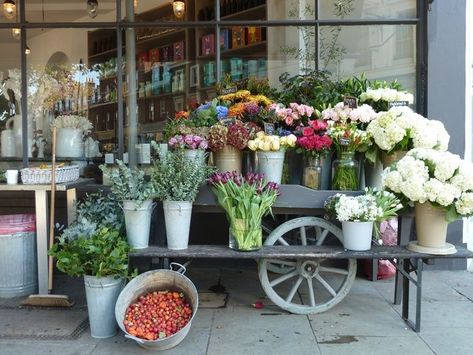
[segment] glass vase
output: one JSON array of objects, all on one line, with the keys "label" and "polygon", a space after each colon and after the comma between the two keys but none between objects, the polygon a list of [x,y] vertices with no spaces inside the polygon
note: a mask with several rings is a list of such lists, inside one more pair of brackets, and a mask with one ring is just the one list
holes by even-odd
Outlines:
[{"label": "glass vase", "polygon": [[261,226],[254,228],[248,227],[244,220],[238,220],[231,224],[229,235],[229,248],[240,251],[252,251],[260,249],[262,246],[262,230]]},{"label": "glass vase", "polygon": [[334,160],[332,167],[332,190],[354,191],[359,189],[359,163],[354,157],[354,152],[349,151],[345,151],[339,153],[336,160]]},{"label": "glass vase", "polygon": [[320,158],[319,156],[315,157],[307,157],[305,160],[305,166],[303,170],[302,184],[307,187],[316,190],[321,190],[322,172],[322,168]]}]

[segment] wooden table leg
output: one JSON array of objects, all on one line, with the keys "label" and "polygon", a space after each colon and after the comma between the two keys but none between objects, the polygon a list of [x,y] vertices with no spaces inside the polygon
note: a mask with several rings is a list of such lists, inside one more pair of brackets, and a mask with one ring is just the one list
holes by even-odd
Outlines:
[{"label": "wooden table leg", "polygon": [[36,222],[37,244],[38,288],[39,294],[47,294],[48,292],[48,236],[49,233],[48,228],[48,192],[41,190],[35,190],[35,204]]},{"label": "wooden table leg", "polygon": [[76,221],[76,208],[75,204],[77,200],[77,192],[75,188],[71,188],[73,189],[68,189],[66,193],[67,195],[67,225],[70,226],[72,222]]}]

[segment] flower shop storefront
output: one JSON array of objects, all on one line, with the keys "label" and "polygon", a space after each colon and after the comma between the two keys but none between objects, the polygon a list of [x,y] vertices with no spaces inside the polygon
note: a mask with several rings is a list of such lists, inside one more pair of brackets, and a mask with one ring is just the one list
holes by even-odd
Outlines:
[{"label": "flower shop storefront", "polygon": [[[373,279],[395,276],[396,266],[379,255],[398,259],[405,286],[412,266],[422,274],[422,255],[447,259],[472,257],[456,238],[447,238],[448,223],[473,214],[473,166],[448,150],[451,140],[445,122],[427,117],[427,6],[424,1],[402,0],[386,5],[371,1],[215,0],[196,1],[110,0],[67,1],[6,0],[0,18],[0,94],[0,169],[6,180],[0,184],[0,210],[4,215],[36,208],[38,285],[41,294],[51,288],[53,257],[58,270],[72,276],[84,276],[93,337],[107,337],[117,331],[112,309],[94,309],[94,297],[106,297],[115,308],[117,320],[122,330],[144,347],[155,347],[160,342],[185,336],[198,306],[192,283],[182,275],[185,266],[169,273],[136,275],[128,263],[130,258],[158,257],[162,267],[169,257],[215,257],[215,251],[230,257],[250,258],[253,252],[261,258],[258,268],[263,289],[274,303],[290,312],[304,314],[325,311],[340,302],[352,286],[360,256],[375,260],[367,266]],[[152,319],[143,319],[144,328],[135,322],[144,309],[159,313],[157,303],[173,314],[168,323],[149,325]],[[156,289],[159,279],[168,277],[181,286],[178,290]],[[298,303],[294,298],[300,287],[308,288],[307,299]],[[97,284],[108,286],[107,295],[96,293]],[[218,244],[222,249],[196,247],[205,244]],[[55,223],[64,224],[67,213],[69,226],[57,228]],[[66,192],[67,207],[63,203],[62,191]],[[121,292],[124,280],[133,278]],[[33,203],[30,191],[37,193]],[[411,265],[409,258],[421,261]]]}]

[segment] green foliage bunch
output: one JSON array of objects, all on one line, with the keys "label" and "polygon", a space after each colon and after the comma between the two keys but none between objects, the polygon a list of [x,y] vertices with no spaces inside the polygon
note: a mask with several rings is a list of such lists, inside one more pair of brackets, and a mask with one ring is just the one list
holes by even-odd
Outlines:
[{"label": "green foliage bunch", "polygon": [[64,235],[60,237],[57,243],[56,242],[48,253],[57,259],[57,266],[59,270],[71,276],[78,276],[87,275],[99,277],[115,276],[120,277],[128,277],[128,254],[131,249],[122,233],[115,229],[108,227],[102,227],[92,235],[88,236],[82,236],[73,240],[68,240]]},{"label": "green foliage bunch", "polygon": [[172,152],[168,152],[164,158],[156,161],[153,167],[151,177],[151,183],[158,199],[164,201],[194,201],[199,191],[200,186],[205,183],[208,177],[213,173],[214,169],[202,163],[200,158],[193,159],[186,157],[183,150],[177,150]]}]

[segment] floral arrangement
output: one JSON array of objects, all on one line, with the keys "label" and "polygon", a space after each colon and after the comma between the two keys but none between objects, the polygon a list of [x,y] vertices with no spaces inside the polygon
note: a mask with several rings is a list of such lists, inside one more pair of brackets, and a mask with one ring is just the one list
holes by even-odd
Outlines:
[{"label": "floral arrangement", "polygon": [[442,122],[434,120],[430,120],[414,112],[409,107],[395,107],[386,112],[380,112],[375,120],[368,124],[367,131],[373,139],[377,147],[389,154],[395,151],[405,150],[406,151],[415,148],[429,148],[441,151],[447,150],[450,137]]},{"label": "floral arrangement", "polygon": [[218,151],[223,149],[227,144],[232,146],[240,150],[242,150],[246,148],[250,139],[253,127],[243,123],[237,120],[236,122],[228,127],[221,123],[216,124],[210,128],[209,133],[208,139],[209,147],[212,151]]},{"label": "floral arrangement", "polygon": [[90,133],[93,128],[92,123],[85,117],[77,115],[63,115],[55,118],[51,125],[57,129],[64,128],[69,128],[78,129],[82,131],[84,135]]},{"label": "floral arrangement", "polygon": [[451,222],[463,216],[469,216],[473,214],[473,165],[464,161],[457,155],[447,152],[441,152],[431,149],[416,148],[408,152],[405,157],[385,171],[384,186],[391,191],[410,201],[421,203],[430,202],[435,206],[446,209],[446,221]]},{"label": "floral arrangement", "polygon": [[328,135],[332,140],[337,152],[349,152],[364,151],[370,143],[370,138],[367,132],[363,130],[359,129],[355,123],[338,124],[333,121],[328,121]]},{"label": "floral arrangement", "polygon": [[327,131],[328,125],[325,121],[321,120],[309,120],[308,126],[303,127],[298,131],[302,134],[297,137],[296,146],[297,147],[296,151],[307,156],[311,156],[315,157],[321,154],[321,153],[330,151],[332,144],[332,139],[328,136]]},{"label": "floral arrangement", "polygon": [[288,128],[293,129],[298,126],[306,125],[310,119],[315,115],[313,114],[318,114],[312,106],[304,105],[305,104],[290,103],[288,108],[281,104],[273,104],[269,106],[269,110],[273,111],[279,122],[286,126]]},{"label": "floral arrangement", "polygon": [[169,139],[168,144],[172,149],[184,149],[197,150],[195,149],[206,150],[208,147],[208,141],[197,135],[190,134],[186,135],[177,135]]},{"label": "floral arrangement", "polygon": [[399,91],[395,89],[391,88],[379,88],[377,89],[369,89],[365,92],[360,95],[360,102],[364,103],[365,102],[371,105],[377,112],[386,111],[389,109],[389,102],[400,101],[405,101],[410,105],[414,103],[414,95],[406,91]]},{"label": "floral arrangement", "polygon": [[297,139],[296,135],[290,134],[286,136],[268,135],[261,131],[256,134],[256,138],[252,140],[248,141],[248,146],[250,150],[255,151],[278,151],[282,149],[290,148],[295,146]]},{"label": "floral arrangement", "polygon": [[352,123],[362,124],[366,124],[370,122],[376,118],[376,113],[370,105],[364,104],[359,106],[355,108],[351,108],[343,102],[339,102],[332,108],[328,108],[322,111],[321,115],[324,120],[328,121],[332,121],[343,124]]},{"label": "floral arrangement", "polygon": [[272,104],[272,100],[265,96],[260,94],[254,95],[248,90],[238,90],[237,92],[218,96],[217,99],[218,101],[223,103],[230,107],[238,103],[250,102],[254,102],[260,105],[264,106],[268,106]]},{"label": "floral arrangement", "polygon": [[264,216],[272,213],[272,206],[280,193],[278,184],[271,182],[266,182],[261,174],[248,173],[244,176],[235,172],[227,172],[223,173],[215,173],[209,179],[209,184],[217,197],[219,203],[225,211],[228,220],[230,224],[231,231],[236,241],[237,248],[241,250],[250,250],[261,247],[262,243],[261,221]]},{"label": "floral arrangement", "polygon": [[398,198],[393,193],[386,191],[381,191],[371,188],[366,188],[365,194],[357,196],[348,196],[344,194],[337,194],[329,198],[325,203],[325,209],[329,218],[334,218],[340,221],[363,222],[367,222],[371,221],[378,222],[388,219],[397,215],[397,211],[403,207]]}]

